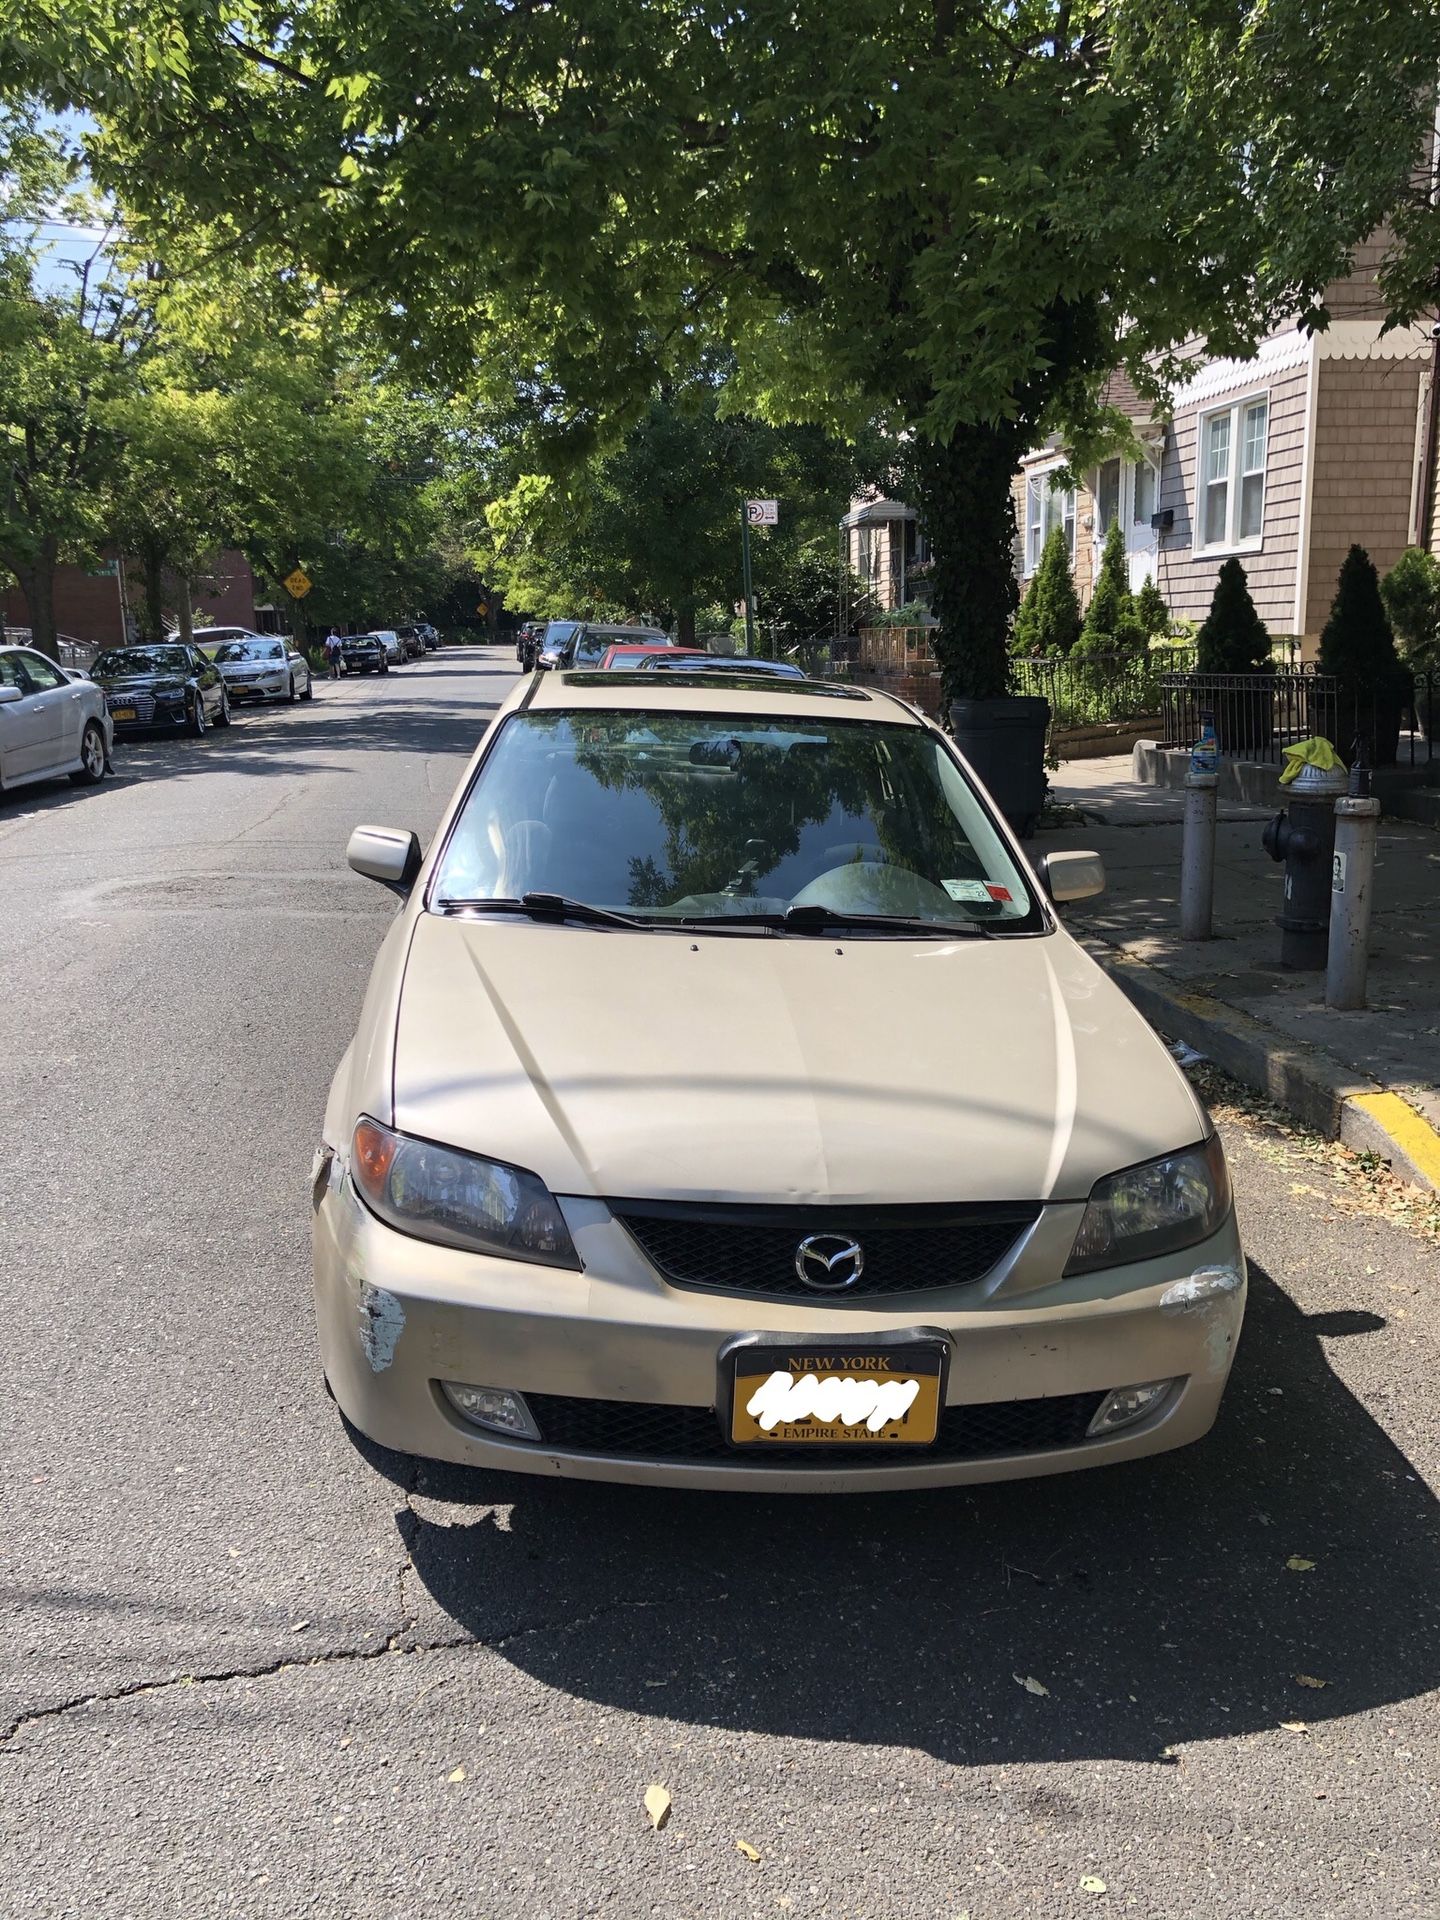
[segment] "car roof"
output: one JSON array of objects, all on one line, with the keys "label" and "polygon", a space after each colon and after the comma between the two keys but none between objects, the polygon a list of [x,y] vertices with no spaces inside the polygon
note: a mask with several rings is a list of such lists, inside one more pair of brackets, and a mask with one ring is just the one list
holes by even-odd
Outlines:
[{"label": "car roof", "polygon": [[732,715],[740,705],[746,713],[813,719],[820,710],[843,708],[846,718],[913,726],[925,725],[922,715],[892,695],[865,687],[817,680],[721,674],[708,669],[688,675],[681,669],[665,673],[615,670],[552,671],[522,682],[506,704],[509,710],[617,710]]}]

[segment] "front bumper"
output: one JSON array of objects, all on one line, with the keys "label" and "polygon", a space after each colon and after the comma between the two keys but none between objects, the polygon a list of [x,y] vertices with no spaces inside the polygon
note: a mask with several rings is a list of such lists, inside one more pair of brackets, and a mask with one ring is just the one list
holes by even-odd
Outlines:
[{"label": "front bumper", "polygon": [[[601,1201],[567,1198],[560,1202],[586,1270],[577,1273],[460,1252],[397,1234],[362,1206],[338,1160],[321,1166],[312,1233],[321,1360],[340,1408],[361,1433],[396,1451],[477,1467],[631,1483],[776,1492],[862,1491],[949,1485],[1054,1473],[1146,1456],[1196,1441],[1214,1424],[1245,1311],[1244,1261],[1233,1215],[1210,1241],[1181,1255],[1058,1282],[1082,1208],[1050,1206],[990,1277],[976,1285],[885,1298],[883,1311],[774,1302],[671,1288]],[[902,1450],[823,1461],[808,1449],[804,1464],[709,1446],[687,1458],[683,1435],[709,1434],[716,1401],[718,1352],[738,1333],[775,1333],[805,1340],[915,1328],[940,1331],[950,1343],[946,1419],[954,1440],[941,1457]],[[463,1420],[439,1391],[442,1379],[579,1402],[632,1403],[637,1423],[599,1423],[595,1434],[633,1432],[633,1442],[559,1445],[505,1438]],[[1164,1378],[1177,1385],[1150,1416],[1111,1435],[1088,1440],[1068,1412],[1115,1388]],[[1187,1312],[1161,1311],[1165,1288],[1203,1267],[1232,1266],[1240,1286]],[[964,1434],[984,1436],[967,1455]]]},{"label": "front bumper", "polygon": [[[132,696],[115,696],[112,702],[107,699],[107,713],[112,735],[138,733],[156,729],[184,726],[189,724],[190,708],[185,696],[174,699],[156,697],[148,693]],[[122,714],[133,711],[134,718],[116,716],[116,707]]]},{"label": "front bumper", "polygon": [[287,675],[269,676],[263,681],[242,682],[226,678],[225,685],[230,701],[242,701],[246,699],[288,698],[289,684]]}]

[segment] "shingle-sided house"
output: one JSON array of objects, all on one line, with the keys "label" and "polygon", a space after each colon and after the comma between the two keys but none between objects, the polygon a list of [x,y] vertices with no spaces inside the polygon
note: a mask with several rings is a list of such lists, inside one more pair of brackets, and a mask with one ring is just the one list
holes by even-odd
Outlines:
[{"label": "shingle-sided house", "polygon": [[[1329,330],[1309,336],[1292,324],[1275,330],[1248,360],[1210,358],[1197,348],[1192,376],[1175,391],[1169,417],[1156,417],[1123,374],[1112,375],[1106,398],[1130,419],[1139,451],[1089,470],[1073,491],[1052,486],[1066,458],[1058,439],[1030,450],[1015,478],[1016,568],[1023,591],[1053,526],[1065,530],[1082,603],[1087,601],[1109,523],[1118,516],[1123,527],[1132,589],[1153,576],[1174,617],[1203,620],[1221,562],[1233,554],[1243,561],[1258,610],[1275,636],[1301,636],[1309,654],[1324,623],[1345,551],[1359,541],[1384,572],[1408,544],[1440,545],[1437,523],[1436,433],[1431,411],[1437,344],[1428,325],[1385,331],[1374,283],[1383,243],[1359,249],[1352,275],[1328,289]],[[898,605],[910,591],[910,557],[925,550],[910,509],[890,500],[856,500],[841,527],[846,553],[881,605]]]},{"label": "shingle-sided house", "polygon": [[1428,326],[1385,331],[1373,284],[1378,245],[1350,278],[1328,291],[1329,330],[1308,336],[1292,324],[1269,335],[1247,361],[1196,356],[1194,374],[1175,391],[1169,419],[1156,419],[1123,375],[1112,376],[1108,400],[1132,420],[1139,456],[1113,459],[1088,472],[1075,490],[1055,490],[1051,481],[1065,461],[1058,442],[1031,450],[1016,477],[1017,573],[1028,582],[1049,529],[1060,524],[1071,542],[1076,582],[1085,600],[1111,519],[1121,518],[1132,588],[1153,576],[1174,617],[1204,619],[1221,562],[1233,555],[1242,559],[1258,611],[1275,635],[1301,636],[1308,654],[1326,619],[1341,561],[1352,542],[1362,544],[1383,573],[1409,544],[1431,544],[1435,537],[1434,435],[1431,414],[1436,345]]}]

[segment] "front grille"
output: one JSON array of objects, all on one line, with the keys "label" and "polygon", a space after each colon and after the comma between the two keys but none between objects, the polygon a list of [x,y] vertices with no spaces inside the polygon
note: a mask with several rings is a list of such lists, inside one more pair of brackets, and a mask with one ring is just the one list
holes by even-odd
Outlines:
[{"label": "front grille", "polygon": [[845,1446],[755,1447],[738,1450],[728,1445],[714,1409],[590,1399],[529,1393],[524,1395],[546,1444],[565,1451],[653,1460],[716,1461],[778,1469],[823,1469],[827,1464],[897,1466],[936,1460],[967,1460],[1036,1452],[1080,1444],[1105,1392],[1098,1392],[1007,1402],[943,1408],[936,1442],[926,1447]]},{"label": "front grille", "polygon": [[135,709],[136,724],[148,724],[153,721],[156,709],[156,703],[153,695],[147,692],[130,695],[115,694],[107,697],[107,707],[112,711],[117,707]]},{"label": "front grille", "polygon": [[[749,1296],[844,1305],[887,1295],[962,1287],[982,1279],[1008,1252],[1041,1212],[1038,1204],[836,1209],[712,1207],[618,1200],[608,1204],[661,1274],[674,1285]],[[843,1290],[817,1290],[805,1284],[796,1271],[797,1248],[808,1235],[852,1236],[863,1248],[864,1266],[858,1281]]]}]

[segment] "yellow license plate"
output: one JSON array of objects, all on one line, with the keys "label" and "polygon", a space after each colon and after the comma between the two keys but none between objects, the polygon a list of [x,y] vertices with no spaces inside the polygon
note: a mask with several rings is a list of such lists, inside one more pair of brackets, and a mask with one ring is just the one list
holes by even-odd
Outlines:
[{"label": "yellow license plate", "polygon": [[133,707],[116,707],[111,709],[111,718],[115,721],[135,721],[137,710]]},{"label": "yellow license plate", "polygon": [[736,1446],[927,1446],[936,1441],[946,1373],[947,1350],[943,1341],[905,1335],[821,1343],[740,1342],[730,1353],[729,1437]]}]

